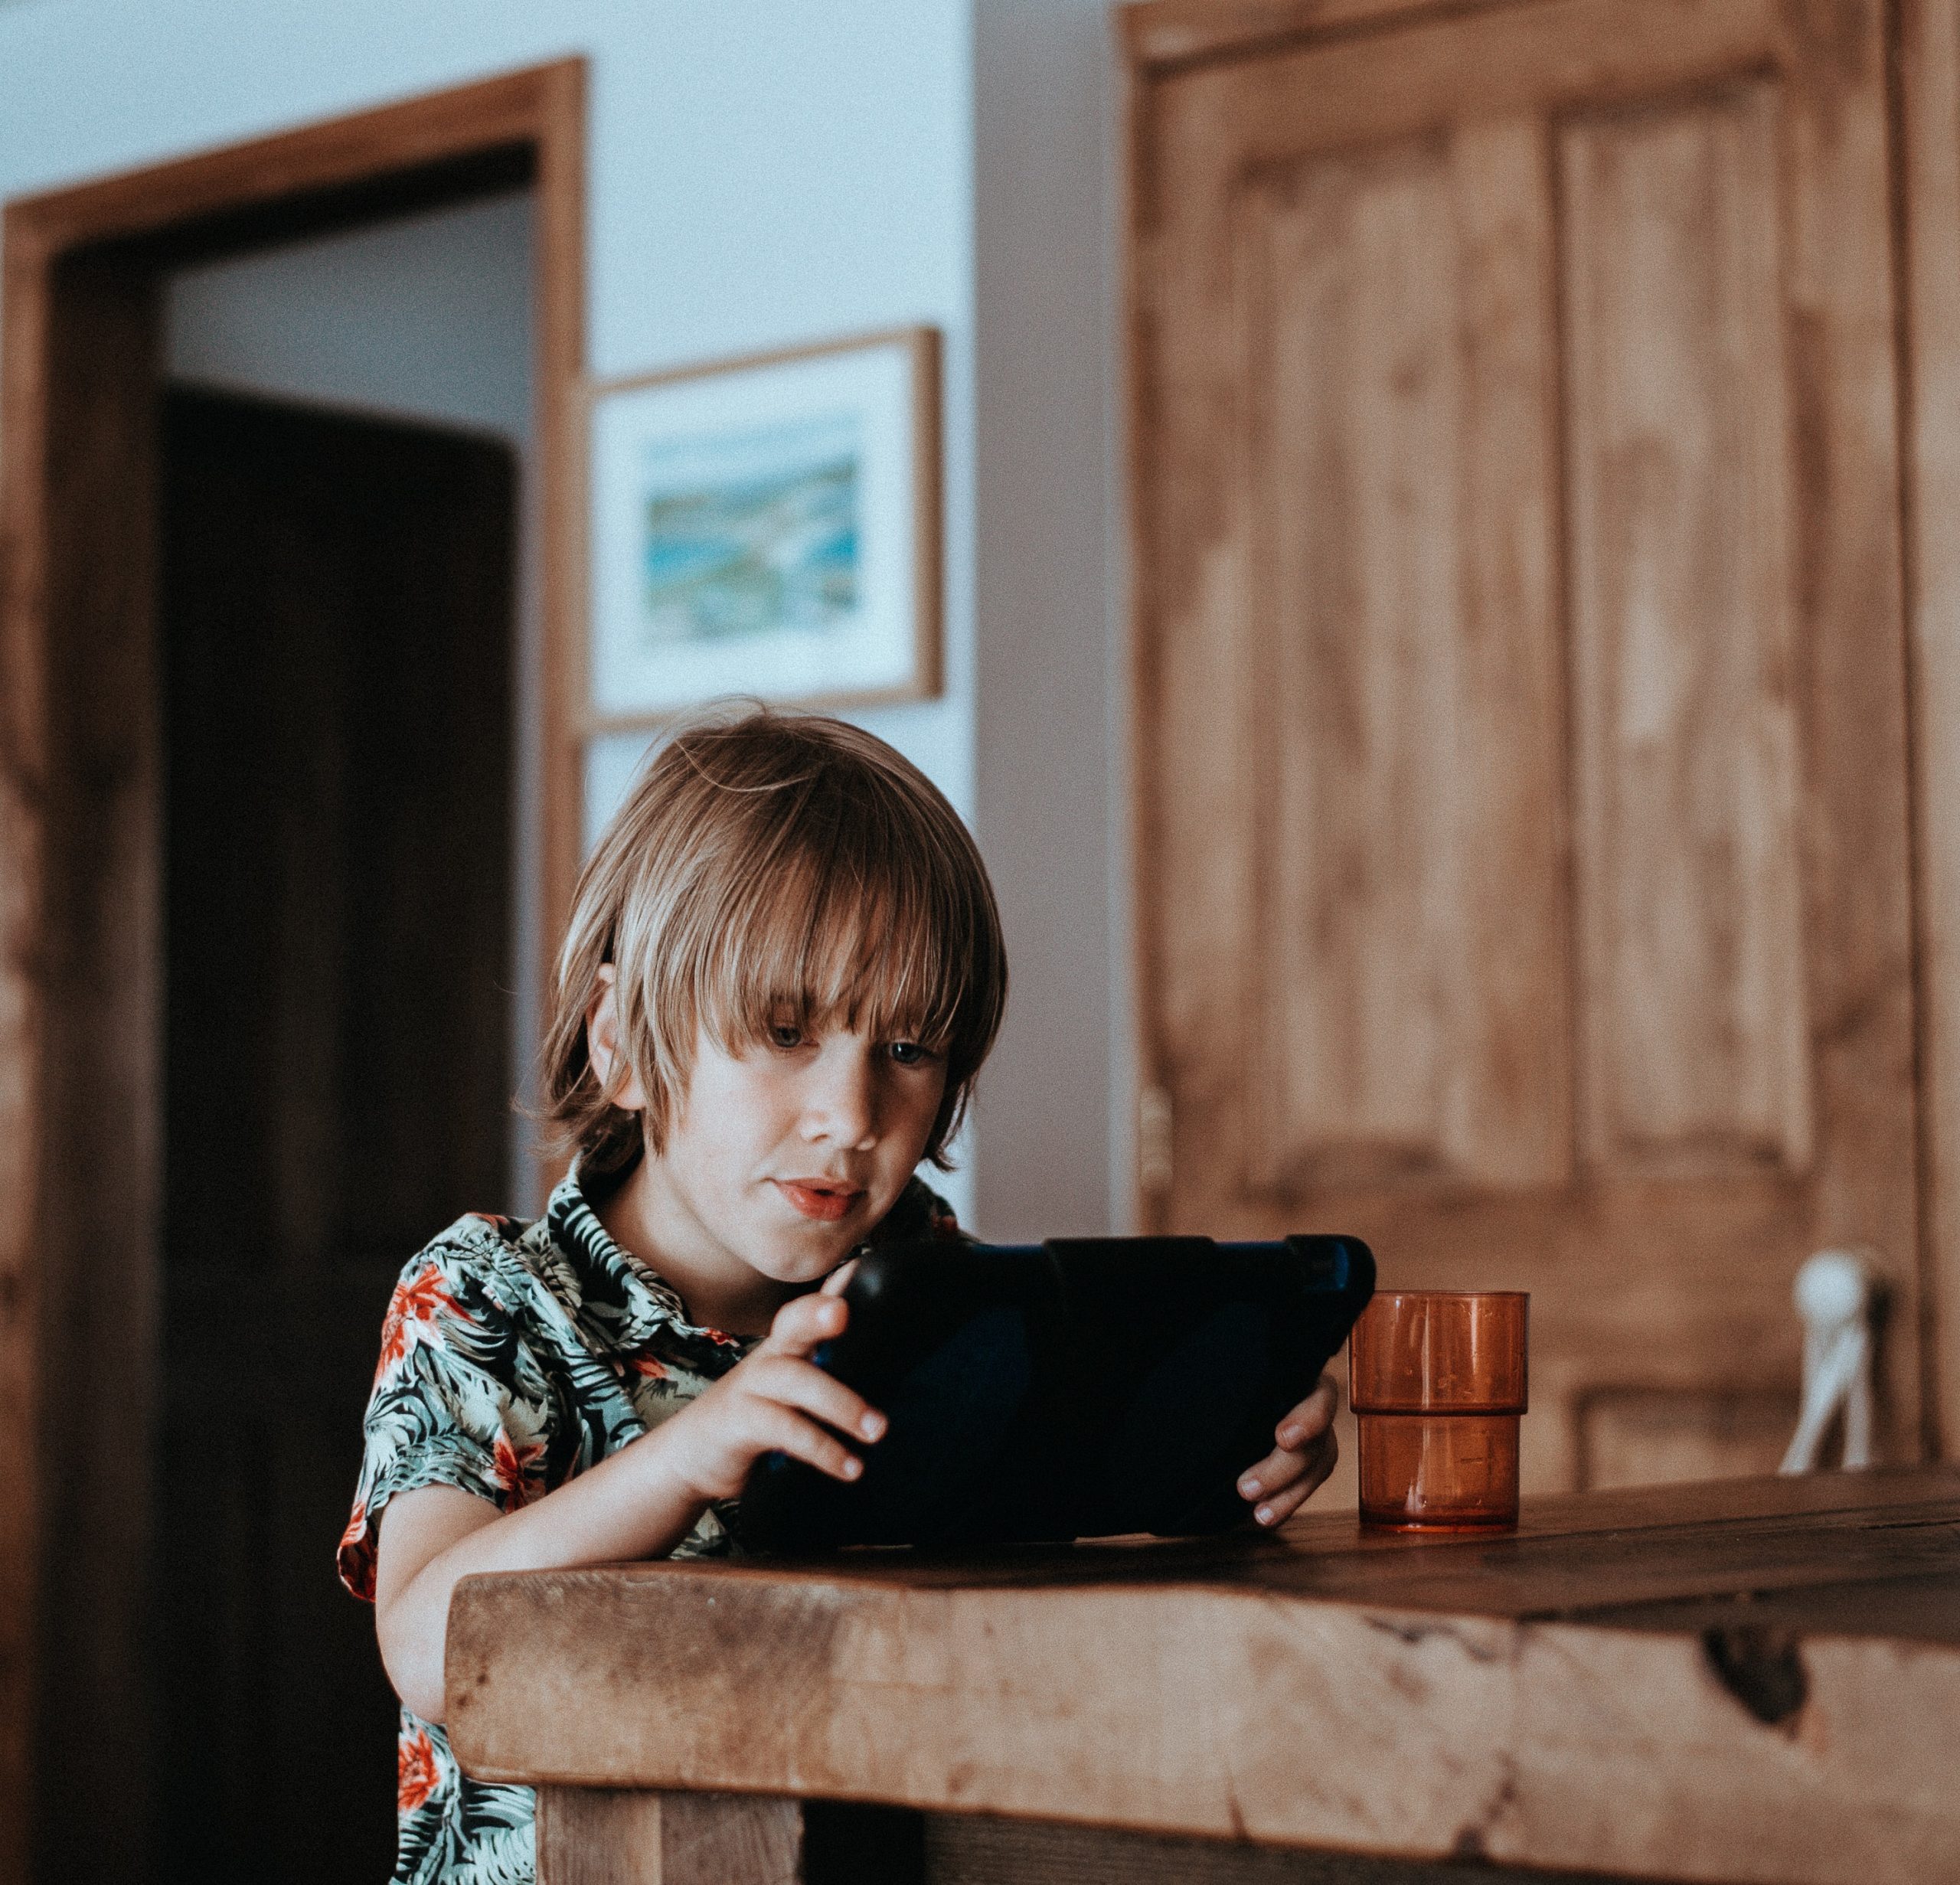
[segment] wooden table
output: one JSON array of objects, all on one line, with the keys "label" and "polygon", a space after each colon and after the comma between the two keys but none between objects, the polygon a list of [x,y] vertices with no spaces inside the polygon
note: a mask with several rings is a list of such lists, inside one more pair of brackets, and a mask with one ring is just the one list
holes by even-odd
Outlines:
[{"label": "wooden table", "polygon": [[1301,1518],[1277,1538],[1116,1543],[933,1560],[901,1553],[858,1553],[819,1565],[653,1563],[469,1580],[456,1596],[448,1648],[450,1735],[468,1772],[539,1786],[542,1885],[783,1885],[796,1880],[1434,1880],[1464,1860],[1645,1878],[1854,1885],[1960,1880],[1960,1469],[1923,1468],[1662,1488],[1532,1501],[1514,1537],[1436,1540],[1368,1534],[1336,1514]]}]

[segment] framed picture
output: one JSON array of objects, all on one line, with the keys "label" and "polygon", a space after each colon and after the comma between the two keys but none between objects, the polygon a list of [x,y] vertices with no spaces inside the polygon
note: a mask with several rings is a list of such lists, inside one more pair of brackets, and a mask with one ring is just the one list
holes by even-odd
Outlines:
[{"label": "framed picture", "polygon": [[598,733],[653,724],[717,695],[754,695],[773,704],[858,704],[929,697],[940,687],[940,540],[938,334],[919,327],[815,348],[608,383],[593,390],[590,433],[588,731]]}]

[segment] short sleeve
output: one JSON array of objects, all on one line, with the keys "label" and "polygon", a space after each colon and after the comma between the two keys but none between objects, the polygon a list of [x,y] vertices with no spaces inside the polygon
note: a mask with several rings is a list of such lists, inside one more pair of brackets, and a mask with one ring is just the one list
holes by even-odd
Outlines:
[{"label": "short sleeve", "polygon": [[338,1552],[338,1575],[354,1596],[373,1599],[378,1523],[389,1501],[400,1493],[434,1484],[459,1488],[507,1511],[522,1504],[537,1488],[546,1445],[548,1399],[523,1361],[521,1335],[503,1295],[491,1286],[492,1259],[482,1251],[438,1243],[406,1266],[384,1318],[380,1361],[365,1416],[364,1459],[353,1510]]}]

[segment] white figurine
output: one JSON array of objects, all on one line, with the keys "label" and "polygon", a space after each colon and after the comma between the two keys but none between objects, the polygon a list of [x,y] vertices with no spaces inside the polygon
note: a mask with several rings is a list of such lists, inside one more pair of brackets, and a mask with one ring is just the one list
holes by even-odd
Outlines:
[{"label": "white figurine", "polygon": [[1805,1325],[1802,1403],[1797,1427],[1779,1470],[1785,1475],[1814,1471],[1823,1438],[1834,1414],[1843,1410],[1844,1467],[1860,1468],[1872,1464],[1873,1412],[1871,1310],[1878,1281],[1866,1257],[1851,1250],[1818,1251],[1800,1267],[1794,1287],[1795,1303]]}]

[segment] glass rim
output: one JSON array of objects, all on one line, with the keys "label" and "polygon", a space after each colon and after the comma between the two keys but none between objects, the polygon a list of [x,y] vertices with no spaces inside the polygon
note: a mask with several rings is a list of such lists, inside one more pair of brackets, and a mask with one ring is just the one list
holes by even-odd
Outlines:
[{"label": "glass rim", "polygon": [[1517,1300],[1528,1302],[1531,1292],[1526,1290],[1462,1290],[1418,1289],[1400,1289],[1377,1287],[1370,1296],[1370,1302],[1387,1299],[1400,1300],[1426,1299],[1443,1301],[1494,1301]]}]

